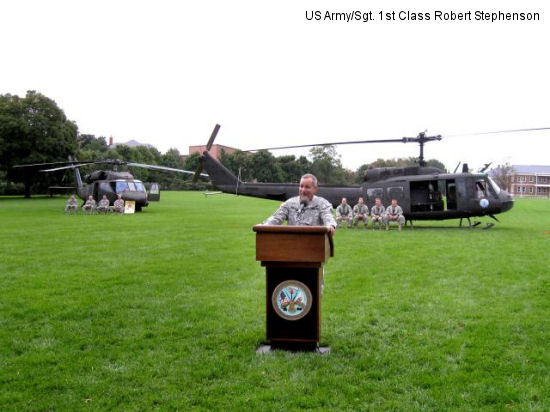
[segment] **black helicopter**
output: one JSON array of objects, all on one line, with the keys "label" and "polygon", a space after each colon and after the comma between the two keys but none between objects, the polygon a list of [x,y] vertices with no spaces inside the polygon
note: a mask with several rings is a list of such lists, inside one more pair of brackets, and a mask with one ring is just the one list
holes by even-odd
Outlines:
[{"label": "black helicopter", "polygon": [[[396,199],[403,209],[405,217],[411,224],[413,220],[435,220],[458,219],[467,219],[471,228],[472,224],[470,218],[488,216],[498,221],[495,215],[510,210],[514,203],[512,196],[500,187],[485,171],[489,165],[478,173],[470,173],[465,164],[461,173],[448,173],[435,167],[427,167],[424,158],[424,143],[442,139],[441,135],[428,136],[423,132],[417,136],[394,139],[356,141],[301,145],[250,150],[248,151],[284,149],[341,144],[401,142],[406,143],[417,142],[421,148],[417,166],[401,167],[374,168],[366,171],[363,184],[350,186],[328,185],[320,185],[317,194],[327,199],[335,208],[345,196],[350,204],[355,204],[359,197],[363,197],[369,208],[373,206],[376,198],[380,198],[385,206],[390,204],[392,199]],[[299,185],[288,183],[247,183],[241,181],[230,171],[210,155],[209,151],[220,125],[216,125],[206,150],[202,154],[197,172],[204,167],[213,183],[221,192],[283,201],[297,195]]]},{"label": "black helicopter", "polygon": [[[142,208],[147,206],[150,201],[160,201],[160,187],[158,183],[151,183],[147,184],[149,190],[146,190],[146,186],[141,180],[135,179],[131,173],[124,171],[117,171],[118,167],[123,165],[131,167],[135,167],[194,175],[195,172],[161,166],[129,162],[117,159],[109,159],[81,162],[70,159],[69,161],[63,162],[58,162],[34,164],[18,165],[13,167],[39,167],[47,165],[63,164],[63,166],[40,170],[40,172],[52,172],[70,169],[74,169],[75,189],[79,197],[84,201],[91,195],[96,200],[101,199],[104,195],[108,198],[111,206],[120,194],[123,200],[128,201],[134,201],[136,211],[141,211]],[[114,170],[96,170],[87,175],[82,178],[80,172],[80,167],[90,165],[97,165],[104,164],[112,165]],[[208,177],[208,175],[200,173],[201,176]]]}]

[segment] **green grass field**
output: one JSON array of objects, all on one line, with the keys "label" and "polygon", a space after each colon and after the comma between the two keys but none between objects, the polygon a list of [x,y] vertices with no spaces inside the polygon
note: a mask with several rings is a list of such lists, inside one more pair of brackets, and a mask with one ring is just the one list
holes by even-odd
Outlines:
[{"label": "green grass field", "polygon": [[518,200],[513,210],[500,216],[501,223],[490,230],[457,229],[458,222],[418,222],[416,230],[390,231],[339,230],[335,236],[335,257],[326,265],[321,344],[331,346],[331,354],[289,353],[256,354],[256,348],[265,340],[265,271],[255,259],[255,238],[251,228],[277,209],[277,202],[226,195],[206,197],[196,192],[163,192],[162,200],[136,215],[64,216],[65,198],[0,199],[0,410],[292,410],[550,410],[550,202],[546,200]]}]

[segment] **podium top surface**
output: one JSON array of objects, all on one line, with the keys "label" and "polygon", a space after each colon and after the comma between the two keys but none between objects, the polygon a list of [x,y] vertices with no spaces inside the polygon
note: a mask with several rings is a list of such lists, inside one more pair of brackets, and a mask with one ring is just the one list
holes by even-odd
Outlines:
[{"label": "podium top surface", "polygon": [[328,233],[330,228],[323,226],[303,226],[281,225],[262,225],[261,224],[253,226],[253,231],[259,233]]},{"label": "podium top surface", "polygon": [[326,261],[328,257],[334,256],[334,248],[332,236],[330,234],[330,229],[324,226],[315,226],[255,225],[252,230],[256,233],[256,260],[260,260],[264,262],[298,262],[321,263]]}]

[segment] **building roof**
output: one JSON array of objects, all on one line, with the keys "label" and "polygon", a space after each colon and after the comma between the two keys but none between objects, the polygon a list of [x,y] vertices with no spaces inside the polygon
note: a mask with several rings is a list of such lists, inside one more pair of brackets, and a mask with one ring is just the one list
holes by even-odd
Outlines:
[{"label": "building roof", "polygon": [[550,166],[536,165],[513,165],[514,171],[515,169],[516,174],[550,174]]}]

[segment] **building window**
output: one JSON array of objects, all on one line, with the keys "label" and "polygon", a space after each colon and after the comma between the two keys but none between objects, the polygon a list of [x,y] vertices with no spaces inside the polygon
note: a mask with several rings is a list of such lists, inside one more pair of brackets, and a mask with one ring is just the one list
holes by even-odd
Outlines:
[{"label": "building window", "polygon": [[529,187],[529,193],[533,193],[533,187],[531,187],[533,186]]},{"label": "building window", "polygon": [[529,176],[529,182],[534,182],[534,176]]}]

